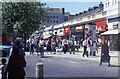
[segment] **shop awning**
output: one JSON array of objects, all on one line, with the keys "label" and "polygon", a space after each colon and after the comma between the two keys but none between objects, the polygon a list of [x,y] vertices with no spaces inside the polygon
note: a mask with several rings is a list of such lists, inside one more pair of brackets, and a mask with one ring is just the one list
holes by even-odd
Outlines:
[{"label": "shop awning", "polygon": [[47,39],[51,36],[50,31],[47,31],[43,33],[43,39]]},{"label": "shop awning", "polygon": [[42,37],[44,38],[42,39],[47,39],[52,36],[50,35],[46,35]]},{"label": "shop awning", "polygon": [[119,34],[120,32],[120,30],[116,29],[114,30],[109,30],[101,34],[102,35],[112,35]]}]

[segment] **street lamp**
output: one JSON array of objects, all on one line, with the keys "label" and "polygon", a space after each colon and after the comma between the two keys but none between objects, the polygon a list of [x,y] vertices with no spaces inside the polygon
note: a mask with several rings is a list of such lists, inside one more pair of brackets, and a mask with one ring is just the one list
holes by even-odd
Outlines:
[{"label": "street lamp", "polygon": [[17,35],[17,30],[18,32],[17,25],[18,27],[17,22],[17,20],[13,26],[13,30],[14,34],[13,37],[13,41],[16,39]]}]

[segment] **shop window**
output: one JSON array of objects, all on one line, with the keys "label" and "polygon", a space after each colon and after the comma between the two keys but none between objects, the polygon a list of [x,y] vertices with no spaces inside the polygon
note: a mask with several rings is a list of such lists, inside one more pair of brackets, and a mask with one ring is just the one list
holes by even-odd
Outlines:
[{"label": "shop window", "polygon": [[92,18],[95,18],[95,15],[92,15]]}]

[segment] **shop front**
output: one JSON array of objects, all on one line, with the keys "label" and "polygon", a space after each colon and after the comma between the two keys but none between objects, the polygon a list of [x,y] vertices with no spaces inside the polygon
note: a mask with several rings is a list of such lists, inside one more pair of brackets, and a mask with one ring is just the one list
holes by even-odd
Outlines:
[{"label": "shop front", "polygon": [[117,17],[113,18],[108,18],[108,31],[105,32],[101,34],[101,35],[103,39],[104,40],[108,40],[110,49],[112,51],[120,51],[120,40],[119,42],[120,38],[120,26],[119,25],[120,17]]},{"label": "shop front", "polygon": [[108,40],[108,44],[109,44],[110,51],[120,51],[120,40],[119,42],[120,38],[120,30],[119,32],[120,29],[112,29],[110,30],[109,30],[101,34],[102,40],[105,41],[103,40]]}]

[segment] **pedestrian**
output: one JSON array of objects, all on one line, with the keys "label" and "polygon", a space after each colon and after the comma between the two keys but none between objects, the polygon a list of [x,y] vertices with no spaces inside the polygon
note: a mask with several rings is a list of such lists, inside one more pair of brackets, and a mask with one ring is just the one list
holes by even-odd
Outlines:
[{"label": "pedestrian", "polygon": [[74,41],[72,38],[69,42],[69,50],[71,55],[72,53],[75,54],[75,50]]},{"label": "pedestrian", "polygon": [[83,40],[83,45],[84,49],[82,57],[83,55],[83,58],[85,54],[88,58],[88,53],[87,48],[88,42],[86,37],[84,41]]},{"label": "pedestrian", "polygon": [[35,36],[32,36],[29,41],[31,42],[29,42],[30,44],[30,54],[33,54],[36,43],[37,43],[34,37]]},{"label": "pedestrian", "polygon": [[97,42],[95,41],[93,41],[93,56],[96,56],[97,48]]},{"label": "pedestrian", "polygon": [[[21,42],[18,38],[18,40],[14,41],[14,44],[10,44],[14,46],[15,43],[17,46],[18,46],[20,55],[21,55],[24,61],[24,67],[26,67],[27,61],[26,63],[25,56],[25,51],[23,47],[22,40]],[[12,54],[13,48],[10,49],[10,53],[9,58]]]},{"label": "pedestrian", "polygon": [[21,55],[24,62],[22,63],[24,63],[24,67],[26,67],[27,61],[26,63],[25,56],[25,52],[22,44],[21,41],[18,40],[16,43],[17,47],[18,45],[20,55]]},{"label": "pedestrian", "polygon": [[84,46],[82,45],[83,41],[83,40],[81,37],[80,42],[80,47]]},{"label": "pedestrian", "polygon": [[44,50],[45,42],[43,38],[42,37],[39,41],[39,45],[41,54],[41,57],[44,57]]},{"label": "pedestrian", "polygon": [[2,64],[0,68],[2,69],[2,78],[0,79],[7,79],[7,75],[5,75],[5,73],[7,66],[6,61],[8,61],[4,58],[2,58],[1,61]]},{"label": "pedestrian", "polygon": [[66,39],[63,40],[63,46],[64,44],[63,49],[64,54],[66,54],[66,53],[68,49],[68,40]]},{"label": "pedestrian", "polygon": [[18,41],[15,41],[13,46],[12,53],[9,59],[7,67],[5,72],[6,76],[8,72],[8,79],[26,79],[24,78],[26,74],[25,75],[24,65],[25,63],[21,54],[20,55],[19,47],[18,43],[19,45]]},{"label": "pedestrian", "polygon": [[49,38],[46,45],[47,45],[47,52],[51,52],[51,39]]},{"label": "pedestrian", "polygon": [[109,49],[108,45],[106,41],[104,41],[101,47],[101,54],[100,65],[102,65],[102,62],[108,62],[108,66],[110,66],[110,60]]},{"label": "pedestrian", "polygon": [[77,48],[77,53],[79,49],[79,42],[78,41],[74,41],[74,46],[76,50]]},{"label": "pedestrian", "polygon": [[55,50],[56,46],[56,42],[55,39],[52,38],[51,41],[51,45],[52,53],[55,54],[56,54],[55,51],[56,53],[56,48]]},{"label": "pedestrian", "polygon": [[91,38],[89,38],[88,41],[88,46],[90,50],[90,56],[94,55],[93,54],[93,43]]}]

